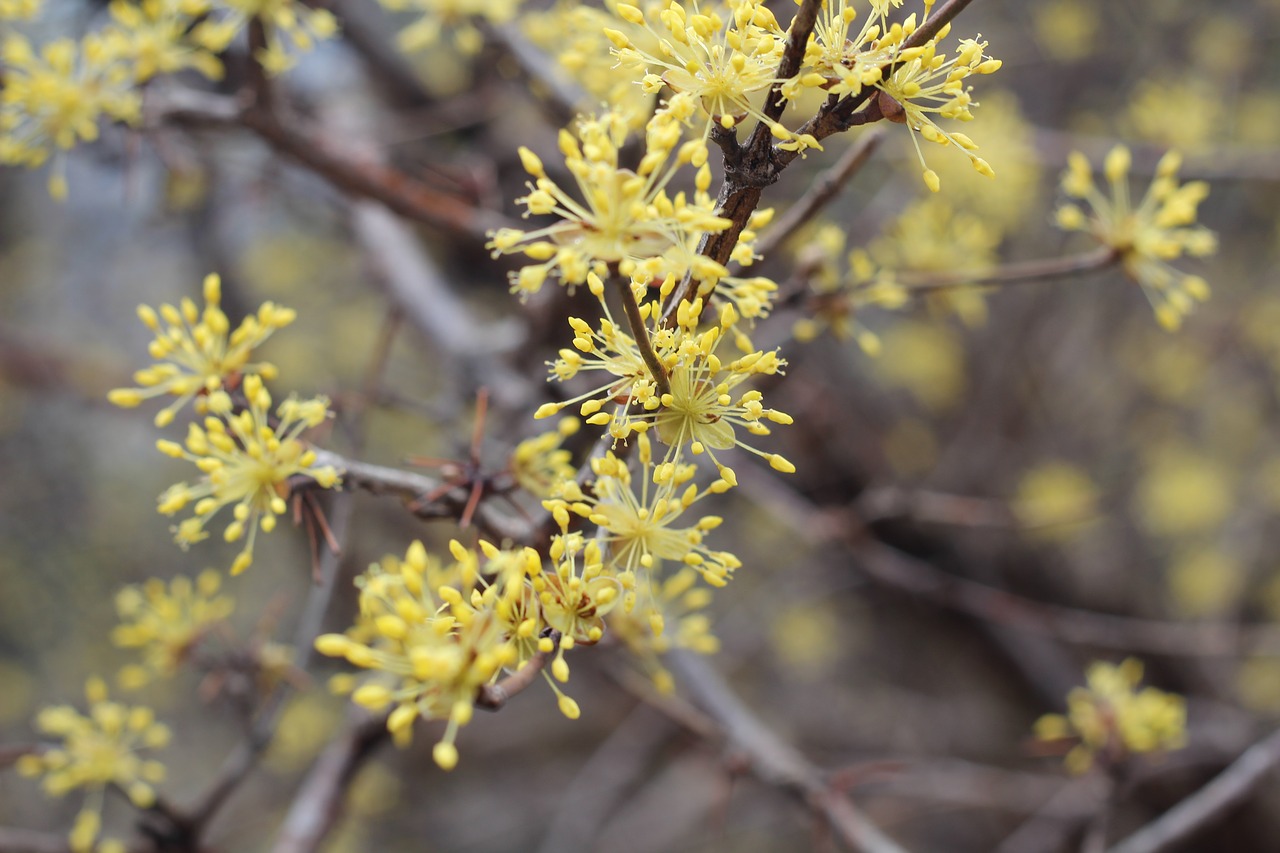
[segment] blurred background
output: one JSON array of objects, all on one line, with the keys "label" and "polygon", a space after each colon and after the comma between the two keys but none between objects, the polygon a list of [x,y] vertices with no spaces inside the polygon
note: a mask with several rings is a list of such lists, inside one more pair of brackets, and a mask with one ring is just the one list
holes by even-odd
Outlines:
[{"label": "blurred background", "polygon": [[[1272,425],[1280,402],[1280,296],[1274,282],[1280,231],[1280,2],[1171,0],[978,0],[955,23],[955,35],[983,34],[1003,70],[976,80],[972,136],[998,176],[985,180],[954,150],[925,151],[944,188],[930,196],[905,127],[888,125],[881,148],[816,223],[753,269],[785,283],[829,223],[883,265],[946,271],[958,256],[993,265],[1089,251],[1089,240],[1054,227],[1058,178],[1072,149],[1095,163],[1119,140],[1132,146],[1135,198],[1169,147],[1185,153],[1184,178],[1211,182],[1199,221],[1219,234],[1218,255],[1181,265],[1207,279],[1214,293],[1174,334],[1159,327],[1140,289],[1117,269],[1065,280],[947,293],[891,311],[869,308],[857,318],[883,342],[878,357],[828,334],[801,344],[791,334],[804,309],[791,306],[758,323],[757,344],[782,346],[788,375],[765,388],[768,401],[797,420],[765,441],[799,469],[783,482],[741,460],[743,488],[719,499],[713,546],[735,552],[745,564],[711,607],[723,650],[711,660],[767,724],[834,777],[883,829],[912,851],[1076,850],[1099,809],[1096,777],[1073,778],[1029,743],[1034,720],[1062,708],[1090,661],[1141,657],[1148,683],[1188,697],[1188,747],[1134,762],[1109,830],[1118,839],[1199,787],[1273,726],[1280,709],[1280,660],[1238,644],[1206,654],[1198,628],[1280,620],[1280,441]],[[108,642],[120,585],[228,566],[236,549],[213,539],[182,553],[154,501],[188,466],[155,453],[151,410],[116,410],[105,398],[147,360],[136,306],[197,297],[205,273],[219,271],[232,322],[267,299],[298,309],[298,320],[262,351],[281,371],[273,389],[330,395],[340,415],[324,444],[370,462],[403,467],[408,457],[466,458],[480,384],[494,391],[484,424],[486,464],[501,468],[515,443],[543,429],[530,413],[553,394],[540,365],[569,340],[563,318],[587,303],[552,289],[525,306],[507,293],[508,262],[490,260],[482,240],[411,225],[426,268],[470,324],[472,352],[440,338],[430,293],[407,296],[394,285],[399,256],[378,252],[339,192],[243,131],[155,124],[142,131],[112,127],[68,158],[69,199],[50,201],[43,172],[0,171],[0,743],[32,742],[31,717],[45,703],[81,701],[85,677],[114,674],[128,657]],[[572,689],[583,718],[564,720],[542,684],[462,731],[462,765],[446,776],[429,761],[436,723],[409,750],[382,749],[356,777],[345,817],[325,848],[336,851],[729,850],[837,849],[813,816],[639,696],[625,652],[607,645],[574,653]],[[515,145],[551,152],[564,117],[512,46],[554,54],[569,37],[537,4],[471,55],[446,36],[423,53],[395,53],[396,17],[356,0],[337,10],[355,38],[322,44],[279,84],[289,101],[334,140],[385,159],[440,190],[513,216],[523,180]],[[267,850],[301,776],[345,715],[323,681],[340,668],[326,660],[311,666],[312,687],[294,694],[267,757],[210,828],[210,850]],[[175,730],[165,795],[183,803],[201,791],[244,728],[232,695],[209,696],[207,676],[188,671],[141,694]],[[229,583],[238,638],[289,641],[312,571],[306,535],[285,525],[260,541],[254,567]],[[439,554],[457,527],[412,519],[395,500],[357,492],[341,570],[349,578],[418,537]],[[1280,788],[1268,785],[1179,850],[1274,850]],[[34,782],[0,772],[0,825],[65,831],[79,799],[48,800]],[[763,199],[781,211],[858,137],[856,132],[795,163]],[[101,24],[103,8],[69,1],[53,4],[32,32],[81,33]],[[1089,634],[1096,613],[1162,621],[1186,628],[1159,634]],[[826,518],[906,560],[900,564],[816,534]],[[329,631],[349,625],[355,599],[345,579],[325,620]],[[999,608],[951,584],[958,579],[1024,597]],[[363,378],[389,342],[383,378],[371,396]],[[244,59],[232,53],[222,93],[237,91]],[[1020,610],[1023,599],[1069,609],[1067,616]],[[131,815],[117,802],[108,822],[124,831]]]}]

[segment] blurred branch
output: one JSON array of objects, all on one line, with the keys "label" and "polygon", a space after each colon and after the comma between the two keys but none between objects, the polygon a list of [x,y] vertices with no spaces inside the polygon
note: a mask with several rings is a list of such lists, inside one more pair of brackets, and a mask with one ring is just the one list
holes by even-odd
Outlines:
[{"label": "blurred branch", "polygon": [[1197,792],[1183,800],[1154,821],[1111,848],[1109,853],[1159,853],[1180,844],[1245,801],[1280,763],[1280,729],[1245,751],[1237,760]]},{"label": "blurred branch", "polygon": [[273,848],[274,853],[309,853],[318,849],[339,816],[345,792],[365,760],[389,737],[385,714],[376,716],[354,707],[348,723],[335,739],[329,742],[304,779],[287,813],[279,836]]},{"label": "blurred branch", "polygon": [[1121,254],[1107,246],[1090,252],[1058,258],[1040,259],[1003,265],[989,270],[964,273],[930,274],[903,274],[896,277],[895,281],[913,294],[972,286],[1004,285],[1039,282],[1064,277],[1084,274],[1105,268],[1119,262]]},{"label": "blurred branch", "polygon": [[366,158],[357,157],[328,143],[315,127],[305,127],[298,117],[283,118],[252,105],[245,107],[233,99],[187,90],[167,91],[149,98],[147,108],[149,124],[165,123],[191,127],[243,127],[252,131],[279,153],[308,169],[349,195],[376,200],[405,218],[478,240],[486,239],[487,232],[510,224],[501,213],[477,208],[458,198],[437,191],[393,168]]},{"label": "blurred branch", "polygon": [[743,466],[738,475],[745,492],[812,539],[844,545],[863,573],[881,585],[927,599],[937,604],[985,620],[1080,645],[1173,656],[1210,657],[1252,654],[1280,655],[1280,629],[1267,625],[1253,626],[1224,623],[1186,623],[1113,615],[1043,603],[942,571],[931,564],[872,538],[855,512],[818,506],[779,478],[752,466]]},{"label": "blurred branch", "polygon": [[721,725],[731,746],[742,751],[748,759],[752,770],[762,781],[790,792],[815,811],[823,815],[833,830],[850,846],[865,853],[904,853],[903,848],[878,829],[845,795],[829,785],[819,770],[769,729],[745,706],[706,658],[679,649],[666,657],[668,662],[698,703]]},{"label": "blurred branch", "polygon": [[532,44],[524,35],[516,23],[497,24],[481,23],[490,39],[504,50],[519,67],[521,71],[532,84],[531,90],[546,106],[554,123],[561,126],[570,124],[588,103],[588,95],[568,76],[560,72],[554,59]]},{"label": "blurred branch", "polygon": [[0,827],[0,853],[72,853],[66,835],[57,835],[50,833],[16,828]]},{"label": "blurred branch", "polygon": [[836,163],[818,176],[806,191],[804,195],[786,210],[756,243],[755,251],[766,259],[831,202],[851,179],[869,160],[884,139],[884,130],[875,127],[861,136],[844,152]]},{"label": "blurred branch", "polygon": [[474,377],[476,383],[488,387],[498,402],[513,409],[523,407],[533,394],[531,383],[504,363],[498,355],[515,345],[518,330],[514,322],[479,324],[467,306],[454,292],[410,229],[392,215],[388,208],[371,202],[357,202],[351,208],[351,222],[356,235],[385,285],[391,299],[404,310],[406,315],[436,346],[440,357],[456,360]]},{"label": "blurred branch", "polygon": [[867,488],[861,492],[855,502],[856,512],[864,524],[892,518],[910,518],[917,521],[966,527],[995,527],[1004,528],[1019,527],[1018,522],[1007,503],[990,499],[889,485]]}]

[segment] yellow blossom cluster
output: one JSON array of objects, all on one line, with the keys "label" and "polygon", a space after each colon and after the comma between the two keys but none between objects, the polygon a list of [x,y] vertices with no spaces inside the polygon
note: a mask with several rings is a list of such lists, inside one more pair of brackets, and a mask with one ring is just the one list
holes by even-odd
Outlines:
[{"label": "yellow blossom cluster", "polygon": [[1207,299],[1210,291],[1207,282],[1200,276],[1181,272],[1170,264],[1183,256],[1204,257],[1217,251],[1217,238],[1211,230],[1196,224],[1198,204],[1206,198],[1210,189],[1203,180],[1180,184],[1177,176],[1182,156],[1171,150],[1157,164],[1155,176],[1141,200],[1136,205],[1131,202],[1128,183],[1132,155],[1125,146],[1116,146],[1106,156],[1102,170],[1110,193],[1100,191],[1087,158],[1079,152],[1073,152],[1062,178],[1062,191],[1072,200],[1082,201],[1088,210],[1071,200],[1058,208],[1056,215],[1058,225],[1067,231],[1082,231],[1117,254],[1127,274],[1142,287],[1162,327],[1175,331],[1196,303]]},{"label": "yellow blossom cluster", "polygon": [[316,466],[316,454],[298,438],[303,431],[322,424],[330,414],[326,397],[303,400],[290,397],[277,406],[274,426],[270,417],[272,400],[259,375],[251,374],[244,381],[243,390],[247,405],[236,413],[230,396],[222,390],[210,395],[210,414],[202,425],[190,424],[185,442],[158,440],[157,447],[163,454],[192,462],[203,475],[196,483],[177,483],[158,497],[158,511],[172,516],[193,503],[193,514],[175,527],[175,540],[184,547],[207,538],[206,524],[225,507],[232,506],[232,518],[222,533],[226,542],[246,541],[230,570],[236,576],[251,564],[257,531],[272,532],[278,517],[286,512],[290,478],[296,475],[311,480],[324,489],[338,485],[338,473],[332,466]]},{"label": "yellow blossom cluster", "polygon": [[0,165],[16,165],[37,168],[54,156],[49,182],[50,195],[60,199],[68,194],[63,154],[80,142],[98,139],[100,119],[104,116],[115,120],[134,121],[139,115],[140,101],[127,66],[119,62],[107,39],[90,35],[80,43],[67,39],[53,40],[38,50],[24,37],[13,32],[0,41]]},{"label": "yellow blossom cluster", "polygon": [[[97,140],[102,119],[136,124],[141,114],[140,85],[159,75],[192,69],[211,79],[221,79],[224,70],[218,57],[254,20],[261,23],[264,42],[254,56],[268,73],[280,73],[292,65],[295,52],[309,50],[317,40],[329,38],[337,32],[336,19],[327,11],[289,0],[115,0],[109,4],[110,18],[105,27],[78,40],[59,38],[37,47],[21,34],[9,33],[0,42],[0,164],[38,168],[53,157],[48,190],[58,200],[68,195],[64,153],[79,143]],[[44,5],[36,0],[0,0],[0,21],[34,17]]]},{"label": "yellow blossom cluster", "polygon": [[126,586],[117,593],[115,603],[120,623],[112,632],[111,639],[117,647],[140,650],[143,662],[124,667],[118,680],[127,688],[137,688],[157,677],[167,677],[173,674],[208,631],[228,617],[234,609],[234,599],[220,593],[221,577],[215,570],[205,570],[194,581],[181,575],[167,583],[154,577],[140,586]]},{"label": "yellow blossom cluster", "polygon": [[[646,124],[644,156],[635,170],[619,166],[619,152],[630,132],[625,116],[613,110],[579,120],[577,135],[562,129],[558,141],[566,170],[573,176],[579,192],[570,194],[548,175],[540,157],[526,147],[519,150],[524,169],[534,178],[529,195],[518,200],[526,209],[526,216],[554,215],[555,222],[534,230],[502,229],[493,234],[489,246],[495,256],[518,253],[533,261],[512,275],[513,290],[524,296],[536,293],[552,273],[569,286],[585,283],[590,272],[603,277],[612,269],[643,281],[688,275],[712,283],[728,273],[724,267],[697,253],[697,241],[703,234],[718,233],[729,226],[729,221],[716,215],[714,202],[707,193],[711,180],[706,143],[699,139],[681,143],[683,125],[693,109],[689,98],[675,98]],[[679,169],[687,164],[697,170],[693,197],[682,191],[672,196],[666,191]]]},{"label": "yellow blossom cluster", "polygon": [[[884,117],[909,127],[927,187],[935,193],[940,189],[940,178],[926,163],[916,135],[939,145],[955,147],[964,152],[979,174],[995,175],[989,164],[975,154],[976,144],[965,133],[944,129],[937,120],[972,121],[971,107],[976,106],[966,81],[970,76],[992,74],[1001,67],[1001,62],[986,55],[987,42],[976,39],[962,39],[950,56],[939,48],[950,32],[949,23],[924,44],[907,48],[904,43],[917,30],[918,22],[914,12],[901,22],[889,23],[889,15],[903,0],[870,0],[870,14],[858,25],[858,8],[852,0],[832,0],[823,4],[801,71],[783,89],[792,98],[803,88],[816,88],[835,96],[860,95],[866,87],[876,89],[877,105]],[[924,0],[924,14],[927,18],[934,0]]]},{"label": "yellow blossom cluster", "polygon": [[417,17],[412,23],[400,31],[397,41],[404,51],[417,51],[436,45],[446,32],[450,33],[453,41],[464,54],[476,54],[483,45],[483,34],[477,26],[477,20],[493,24],[503,24],[514,18],[524,0],[379,0],[388,11],[409,13]]},{"label": "yellow blossom cluster", "polygon": [[1178,749],[1186,744],[1186,712],[1183,697],[1150,687],[1138,688],[1143,676],[1143,667],[1140,661],[1129,657],[1118,666],[1102,662],[1093,662],[1086,674],[1086,686],[1073,689],[1067,697],[1067,715],[1051,714],[1041,717],[1035,724],[1036,737],[1048,741],[1075,741],[1066,758],[1066,766],[1072,773],[1082,773],[1098,762],[1112,766],[1132,755]]},{"label": "yellow blossom cluster", "polygon": [[170,426],[179,410],[192,400],[204,423],[190,423],[185,441],[158,440],[157,448],[166,455],[192,462],[203,476],[194,483],[177,483],[158,498],[158,511],[171,516],[193,504],[193,515],[174,527],[176,541],[184,548],[207,537],[206,525],[223,507],[234,507],[223,537],[229,542],[246,541],[230,570],[237,575],[250,565],[258,529],[269,533],[286,509],[291,477],[307,478],[324,489],[338,486],[338,472],[330,466],[315,466],[315,453],[299,438],[305,430],[319,426],[330,416],[327,397],[302,400],[290,396],[271,413],[272,398],[263,381],[278,374],[273,364],[252,361],[254,351],[276,331],[294,322],[295,311],[267,302],[234,329],[221,307],[221,283],[218,275],[208,275],[203,284],[204,308],[200,310],[192,299],[183,299],[178,305],[140,306],[137,315],[155,336],[148,348],[150,356],[158,362],[133,374],[138,387],[114,389],[108,396],[113,404],[130,409],[153,396],[172,395],[177,399],[155,416],[156,427]]},{"label": "yellow blossom cluster", "polygon": [[89,706],[87,715],[65,705],[46,707],[36,716],[36,726],[42,733],[58,740],[60,744],[19,758],[17,768],[24,776],[43,777],[43,786],[48,794],[59,797],[81,787],[86,791],[85,803],[75,820],[69,839],[72,853],[124,853],[124,843],[114,839],[100,839],[105,790],[109,786],[119,787],[138,808],[147,808],[156,800],[153,785],[164,780],[166,768],[160,762],[138,755],[145,750],[163,748],[171,740],[168,727],[156,721],[152,710],[144,706],[130,707],[110,700],[105,683],[95,677],[87,682],[85,691]]},{"label": "yellow blossom cluster", "polygon": [[570,678],[564,652],[576,645],[594,643],[602,637],[601,617],[619,597],[619,581],[602,575],[598,548],[582,546],[581,537],[557,537],[549,551],[555,568],[544,572],[542,557],[532,548],[503,551],[482,540],[479,554],[452,540],[449,563],[430,557],[421,542],[414,541],[403,559],[387,556],[357,579],[361,600],[356,624],[342,634],[327,634],[317,638],[316,649],[372,672],[358,686],[348,677],[337,677],[335,689],[353,690],[353,701],[376,712],[390,708],[388,727],[399,744],[408,743],[415,719],[447,719],[445,732],[432,751],[436,763],[446,771],[457,765],[456,732],[470,721],[480,689],[495,682],[504,671],[515,672],[530,664],[534,655],[558,653],[550,668],[554,678],[542,673],[557,695],[561,712],[572,719],[579,716],[579,707],[556,684]]},{"label": "yellow blossom cluster", "polygon": [[233,331],[221,305],[221,279],[211,273],[203,282],[205,306],[201,311],[189,297],[176,306],[161,304],[159,311],[145,305],[138,308],[138,316],[155,336],[149,347],[149,355],[159,363],[136,372],[133,378],[139,387],[116,389],[109,393],[109,400],[118,406],[132,408],[148,398],[171,394],[177,399],[154,417],[157,428],[169,425],[179,410],[194,398],[197,412],[204,414],[208,409],[208,394],[227,388],[235,388],[246,373],[272,380],[277,374],[276,368],[268,362],[251,362],[253,351],[279,329],[294,322],[296,311],[265,302],[255,315],[247,316]]}]

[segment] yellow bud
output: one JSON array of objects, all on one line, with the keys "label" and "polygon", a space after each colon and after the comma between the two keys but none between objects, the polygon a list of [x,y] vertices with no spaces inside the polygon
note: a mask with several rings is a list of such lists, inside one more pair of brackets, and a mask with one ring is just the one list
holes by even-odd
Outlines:
[{"label": "yellow bud", "polygon": [[434,745],[432,752],[433,760],[442,770],[449,771],[455,768],[459,759],[458,751],[453,743],[441,742]]}]

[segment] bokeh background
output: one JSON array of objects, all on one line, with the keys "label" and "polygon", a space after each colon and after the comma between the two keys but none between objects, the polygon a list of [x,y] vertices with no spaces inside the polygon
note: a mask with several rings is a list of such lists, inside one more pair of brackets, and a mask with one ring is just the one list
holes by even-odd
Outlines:
[{"label": "bokeh background", "polygon": [[[927,151],[944,191],[929,197],[905,129],[891,125],[875,157],[823,216],[884,263],[994,264],[1088,251],[1088,240],[1055,229],[1056,181],[1071,149],[1099,161],[1117,140],[1131,144],[1135,193],[1170,146],[1186,154],[1183,176],[1212,182],[1199,220],[1220,235],[1218,255],[1186,267],[1208,279],[1214,294],[1175,334],[1159,328],[1139,288],[1118,271],[946,297],[859,317],[884,343],[878,358],[831,336],[793,341],[794,308],[759,324],[759,342],[783,345],[788,375],[766,389],[772,404],[797,418],[768,441],[798,466],[781,491],[758,471],[716,509],[727,520],[713,540],[745,563],[712,607],[723,650],[713,661],[768,724],[844,784],[852,798],[910,850],[1073,850],[1097,808],[1088,786],[1027,745],[1034,720],[1061,707],[1090,660],[1142,656],[1149,682],[1189,697],[1189,747],[1142,762],[1112,821],[1118,838],[1198,787],[1275,724],[1280,708],[1280,660],[1241,648],[1209,656],[1195,653],[1195,624],[1267,623],[1280,619],[1280,443],[1273,425],[1280,401],[1280,298],[1274,274],[1280,237],[1280,2],[1176,0],[978,0],[955,23],[956,34],[981,33],[1004,69],[976,82],[977,120],[967,129],[999,176],[989,182],[948,150]],[[550,394],[540,364],[568,340],[562,317],[583,302],[559,293],[521,307],[480,242],[416,228],[423,252],[478,330],[471,355],[453,353],[393,295],[339,193],[242,132],[158,126],[144,133],[115,128],[68,159],[69,200],[50,201],[43,174],[0,169],[0,744],[32,741],[31,717],[42,704],[79,700],[86,676],[114,673],[128,658],[107,641],[120,585],[229,565],[234,550],[214,540],[182,553],[153,501],[186,467],[155,452],[149,412],[115,410],[105,396],[145,362],[146,335],[134,307],[197,296],[205,273],[220,271],[232,320],[268,299],[296,308],[300,319],[264,349],[281,373],[276,389],[331,395],[340,412],[364,411],[358,437],[342,418],[324,441],[367,461],[402,466],[408,456],[466,457],[478,384],[509,369],[528,383],[495,395],[485,422],[485,459],[500,467],[514,443],[540,430],[530,412]],[[538,687],[463,731],[460,768],[446,776],[428,758],[433,729],[407,751],[383,750],[358,775],[332,851],[775,850],[831,846],[812,816],[638,697],[622,650],[605,647],[575,653],[572,687],[584,716],[570,723]],[[437,187],[512,214],[522,180],[515,144],[550,152],[560,120],[511,56],[508,35],[467,56],[448,40],[379,68],[348,42],[323,44],[283,80],[289,98],[337,140],[369,148]],[[1070,609],[1178,622],[1189,632],[1160,654],[1139,638],[1098,647],[1018,628],[1010,614],[977,614],[947,594],[913,594],[867,568],[857,551],[819,540],[811,523],[821,511],[865,523],[868,536],[919,559],[934,578],[960,577]],[[267,850],[300,777],[345,715],[323,683],[337,668],[323,661],[290,703],[277,742],[210,831],[211,850]],[[178,803],[195,796],[242,734],[233,700],[200,696],[201,674],[186,673],[143,694],[176,731],[165,793]],[[238,637],[288,641],[311,575],[306,537],[285,524],[262,542],[253,568],[231,583]],[[440,550],[457,528],[411,519],[394,500],[358,493],[342,568],[348,578],[417,537]],[[1196,838],[1186,850],[1274,850],[1280,789],[1264,785],[1250,801]],[[0,825],[64,831],[78,801],[49,801],[32,781],[0,772]],[[781,210],[857,136],[800,160],[764,198]],[[343,8],[354,32],[392,58],[396,20],[364,1]],[[61,1],[40,26],[75,34],[99,25],[102,7]],[[812,228],[756,268],[783,282],[819,238]],[[391,351],[379,390],[364,406],[363,375],[388,336]],[[544,20],[520,37],[552,54],[570,37]],[[343,581],[325,624],[340,631],[353,609]],[[117,829],[131,820],[121,801],[108,811]],[[234,54],[224,92],[238,85]]]}]

